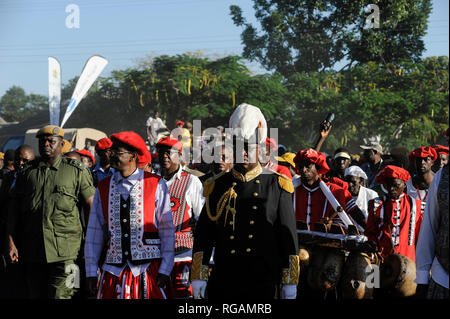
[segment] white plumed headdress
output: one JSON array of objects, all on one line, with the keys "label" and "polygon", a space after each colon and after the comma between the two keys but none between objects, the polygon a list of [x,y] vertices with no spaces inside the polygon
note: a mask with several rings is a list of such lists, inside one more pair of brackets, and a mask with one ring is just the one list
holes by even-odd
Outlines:
[{"label": "white plumed headdress", "polygon": [[229,127],[236,131],[235,129],[240,129],[240,137],[246,141],[250,141],[256,143],[262,143],[266,141],[267,135],[267,123],[264,116],[259,108],[255,106],[249,104],[243,103],[238,106],[233,113],[230,118],[229,123]]}]

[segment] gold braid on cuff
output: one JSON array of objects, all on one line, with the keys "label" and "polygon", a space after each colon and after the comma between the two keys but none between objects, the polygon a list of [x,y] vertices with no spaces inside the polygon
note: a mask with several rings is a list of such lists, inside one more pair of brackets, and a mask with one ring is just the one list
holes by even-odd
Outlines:
[{"label": "gold braid on cuff", "polygon": [[297,255],[290,255],[289,258],[289,268],[283,268],[282,271],[282,278],[281,283],[284,284],[294,284],[298,285],[300,270],[299,260],[299,256]]},{"label": "gold braid on cuff", "polygon": [[193,256],[192,264],[191,269],[191,281],[196,280],[202,280],[206,281],[208,280],[208,276],[209,268],[207,265],[203,265],[202,262],[203,256],[203,252],[195,252]]}]

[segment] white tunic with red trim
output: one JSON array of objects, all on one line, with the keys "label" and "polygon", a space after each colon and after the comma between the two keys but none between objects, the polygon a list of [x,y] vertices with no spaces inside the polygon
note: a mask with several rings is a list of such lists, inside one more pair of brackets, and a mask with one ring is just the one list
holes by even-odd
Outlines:
[{"label": "white tunic with red trim", "polygon": [[171,204],[172,216],[175,228],[175,261],[191,260],[192,255],[193,239],[189,222],[191,218],[197,219],[201,212],[205,200],[202,194],[203,192],[203,187],[201,181],[195,176],[183,170],[181,166],[171,179],[166,181],[167,186],[168,186],[171,199]]},{"label": "white tunic with red trim", "polygon": [[391,199],[386,196],[369,201],[369,214],[366,229],[364,234],[368,237],[368,240],[377,243],[381,251],[381,256],[384,258],[393,253],[397,253],[410,258],[415,262],[415,247],[420,229],[421,220],[421,205],[419,200],[415,199],[404,193],[397,199]]}]

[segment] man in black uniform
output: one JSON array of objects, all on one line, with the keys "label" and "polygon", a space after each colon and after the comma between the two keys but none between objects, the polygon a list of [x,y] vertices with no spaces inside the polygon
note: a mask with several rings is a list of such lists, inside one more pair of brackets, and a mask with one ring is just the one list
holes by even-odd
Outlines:
[{"label": "man in black uniform", "polygon": [[[198,221],[194,235],[193,262],[191,270],[191,276],[194,298],[204,298],[206,293],[208,298],[214,300],[235,299],[271,299],[276,298],[281,284],[279,296],[287,299],[296,297],[296,286],[298,282],[299,269],[296,228],[291,195],[293,191],[292,181],[283,176],[263,169],[258,160],[258,144],[264,143],[267,133],[266,121],[259,108],[243,103],[235,111],[230,119],[230,128],[240,128],[242,133],[237,138],[243,139],[244,148],[241,156],[234,156],[235,167],[230,171],[219,174],[204,183],[204,194],[206,201]],[[214,267],[209,278],[208,265],[214,247]],[[239,149],[235,155],[241,155]]]}]

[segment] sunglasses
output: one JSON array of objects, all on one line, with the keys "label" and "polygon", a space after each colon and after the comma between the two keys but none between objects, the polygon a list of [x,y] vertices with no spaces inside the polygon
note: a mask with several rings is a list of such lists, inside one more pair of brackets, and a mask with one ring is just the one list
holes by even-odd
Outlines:
[{"label": "sunglasses", "polygon": [[110,153],[113,155],[120,155],[128,153],[133,153],[135,152],[127,151],[119,151],[112,149],[110,149]]}]

